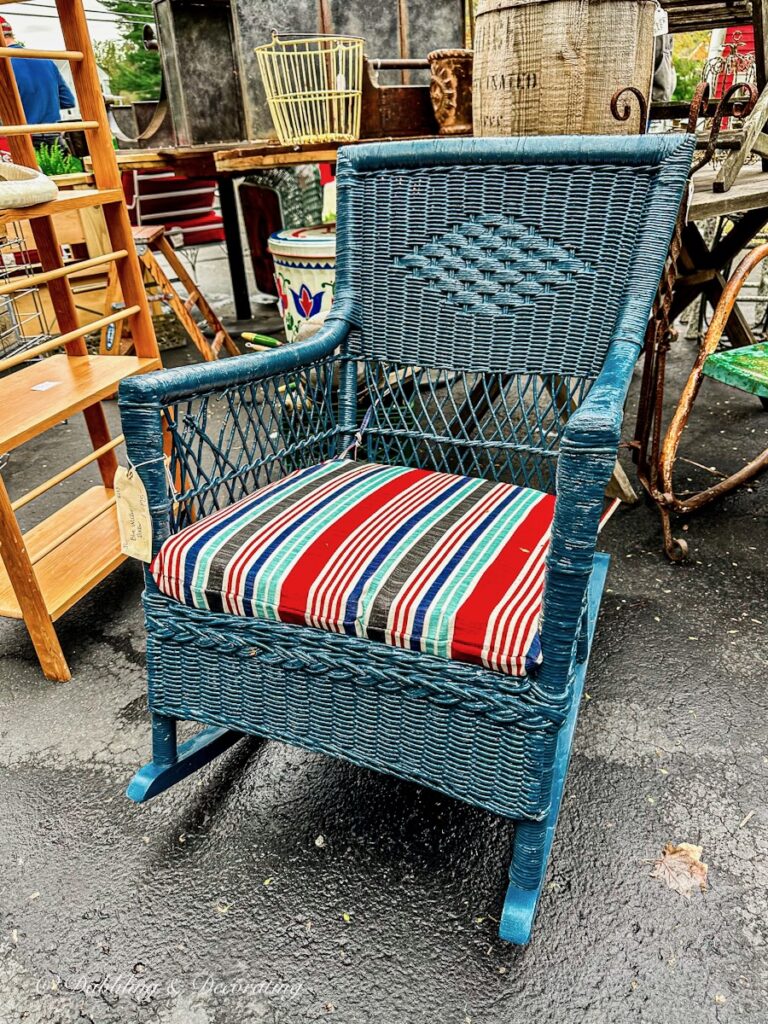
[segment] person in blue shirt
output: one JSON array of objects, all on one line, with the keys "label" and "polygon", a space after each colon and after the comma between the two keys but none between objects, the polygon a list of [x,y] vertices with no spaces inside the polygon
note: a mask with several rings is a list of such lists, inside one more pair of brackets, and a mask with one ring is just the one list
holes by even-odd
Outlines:
[{"label": "person in blue shirt", "polygon": [[[12,58],[11,62],[27,123],[31,125],[57,123],[61,118],[61,110],[76,106],[75,98],[54,62],[47,59],[22,59]],[[18,47],[11,25],[0,16],[0,28],[9,47]],[[37,146],[42,143],[62,141],[44,134],[32,135],[33,144]]]}]

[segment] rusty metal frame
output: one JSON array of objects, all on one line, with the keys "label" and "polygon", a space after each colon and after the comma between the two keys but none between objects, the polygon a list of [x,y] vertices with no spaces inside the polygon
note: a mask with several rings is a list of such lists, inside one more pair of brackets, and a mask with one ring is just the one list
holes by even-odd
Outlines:
[{"label": "rusty metal frame", "polygon": [[[664,536],[665,551],[672,560],[680,560],[688,554],[686,541],[672,536],[670,513],[686,514],[695,511],[752,479],[768,465],[768,447],[738,471],[722,478],[717,484],[684,498],[675,494],[673,477],[681,438],[689,419],[704,376],[705,360],[716,351],[731,313],[743,286],[754,269],[768,257],[768,243],[753,248],[744,258],[728,282],[718,305],[669,425],[659,448],[660,428],[662,411],[660,402],[655,411],[650,473],[642,482],[659,509]],[[661,373],[657,380],[663,397],[663,362],[669,344],[659,349],[662,353]]]},{"label": "rusty metal frame", "polygon": [[[678,496],[674,489],[674,470],[681,438],[689,419],[701,385],[705,360],[717,349],[727,325],[736,323],[737,301],[743,285],[756,266],[768,257],[768,244],[755,247],[742,261],[715,301],[715,311],[697,357],[668,426],[664,429],[664,399],[667,355],[675,335],[671,324],[684,307],[676,297],[680,266],[692,228],[687,223],[684,203],[677,223],[646,335],[643,366],[635,434],[631,445],[640,483],[658,509],[661,519],[665,552],[672,561],[680,561],[688,555],[688,545],[683,539],[673,537],[671,515],[691,513],[748,481],[768,465],[768,448],[734,474],[724,477],[716,484],[692,495]],[[702,158],[693,166],[696,171],[712,159],[722,119],[737,87],[733,87],[721,100],[713,120],[709,139]],[[709,87],[703,82],[697,89],[690,110],[687,130],[693,131],[700,117],[706,112],[709,99]],[[746,112],[755,102],[753,89],[746,101]]]}]

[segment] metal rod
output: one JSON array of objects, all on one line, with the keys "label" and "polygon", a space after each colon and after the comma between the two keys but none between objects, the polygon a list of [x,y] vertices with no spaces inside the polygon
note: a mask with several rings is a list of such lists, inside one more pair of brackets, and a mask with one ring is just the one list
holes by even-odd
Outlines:
[{"label": "metal rod", "polygon": [[219,181],[219,199],[226,241],[226,248],[237,320],[251,320],[251,308],[240,231],[237,201],[232,178],[222,177]]}]

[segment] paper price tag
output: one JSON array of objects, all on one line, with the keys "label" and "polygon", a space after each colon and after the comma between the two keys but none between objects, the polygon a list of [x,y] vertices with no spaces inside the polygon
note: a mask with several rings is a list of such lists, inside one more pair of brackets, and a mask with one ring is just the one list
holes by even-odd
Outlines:
[{"label": "paper price tag", "polygon": [[654,35],[656,37],[667,34],[669,30],[669,21],[667,12],[661,6],[657,1],[654,19]]},{"label": "paper price tag", "polygon": [[141,479],[136,471],[132,468],[127,469],[119,465],[116,471],[114,482],[118,521],[122,553],[148,563],[152,556],[152,524],[147,494]]}]

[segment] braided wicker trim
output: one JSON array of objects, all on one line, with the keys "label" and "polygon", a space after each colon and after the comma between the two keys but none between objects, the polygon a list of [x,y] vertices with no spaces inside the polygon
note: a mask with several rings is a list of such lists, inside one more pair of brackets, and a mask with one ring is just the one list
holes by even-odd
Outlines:
[{"label": "braided wicker trim", "polygon": [[570,687],[563,698],[551,697],[540,690],[532,678],[513,678],[470,666],[361,639],[314,629],[195,610],[158,595],[146,593],[144,599],[147,628],[150,640],[197,647],[245,659],[258,659],[259,665],[343,681],[353,678],[355,685],[372,688],[384,694],[405,694],[445,708],[452,707],[490,718],[496,725],[514,725],[523,730],[551,732],[563,723],[570,705]]}]

